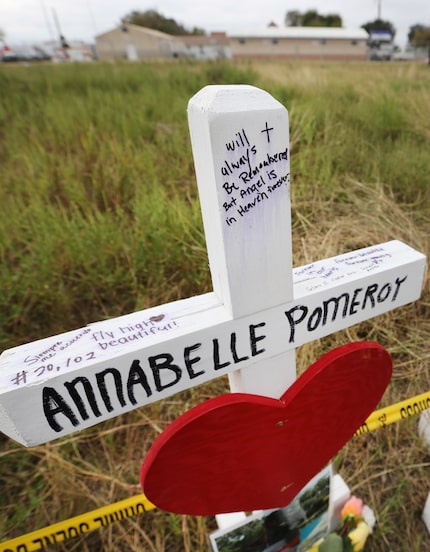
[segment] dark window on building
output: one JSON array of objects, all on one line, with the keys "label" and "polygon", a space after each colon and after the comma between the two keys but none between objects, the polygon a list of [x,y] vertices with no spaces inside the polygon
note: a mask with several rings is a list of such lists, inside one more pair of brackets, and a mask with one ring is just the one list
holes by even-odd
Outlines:
[{"label": "dark window on building", "polygon": [[326,43],[326,39],[320,39],[320,43],[321,45],[325,45]]},{"label": "dark window on building", "polygon": [[358,44],[358,41],[356,40],[351,40],[351,45],[355,45],[354,46]]},{"label": "dark window on building", "polygon": [[241,44],[245,44],[246,40],[243,38],[239,38],[239,43]]},{"label": "dark window on building", "polygon": [[277,38],[273,38],[272,40],[272,44],[276,45],[277,43],[278,45],[278,40]]}]

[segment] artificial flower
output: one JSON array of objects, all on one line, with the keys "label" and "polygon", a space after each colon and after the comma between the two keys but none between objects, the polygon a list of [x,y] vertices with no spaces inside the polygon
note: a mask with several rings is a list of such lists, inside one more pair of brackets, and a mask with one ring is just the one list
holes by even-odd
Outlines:
[{"label": "artificial flower", "polygon": [[362,519],[366,522],[370,529],[371,534],[376,523],[376,519],[375,515],[373,511],[368,505],[364,505],[362,513]]},{"label": "artificial flower", "polygon": [[345,504],[341,511],[340,515],[342,520],[348,516],[352,516],[356,518],[360,518],[362,514],[363,508],[363,501],[359,498],[355,496],[351,496],[349,500]]},{"label": "artificial flower", "polygon": [[372,530],[375,523],[375,517],[373,511],[368,507],[363,505],[363,501],[355,496],[351,496],[349,500],[344,505],[341,511],[341,521],[340,525],[336,531],[328,534],[324,539],[321,539],[312,546],[307,552],[359,552],[363,550],[367,539]]},{"label": "artificial flower", "polygon": [[369,525],[364,521],[360,521],[355,529],[349,532],[347,536],[350,540],[353,548],[352,547],[353,552],[358,552],[363,550],[367,539],[371,531]]},{"label": "artificial flower", "polygon": [[342,538],[349,534],[352,530],[356,528],[359,523],[363,520],[362,514],[363,510],[363,501],[355,496],[351,496],[349,500],[345,504],[341,511],[341,522],[337,532]]}]

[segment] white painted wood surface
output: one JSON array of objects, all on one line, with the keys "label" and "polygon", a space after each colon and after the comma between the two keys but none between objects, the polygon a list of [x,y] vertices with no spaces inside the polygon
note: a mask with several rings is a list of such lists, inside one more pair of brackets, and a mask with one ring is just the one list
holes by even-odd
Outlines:
[{"label": "white painted wood surface", "polygon": [[252,86],[232,86],[207,86],[190,100],[188,110],[189,123],[193,152],[214,291],[234,318],[263,310],[290,301],[292,297],[292,269],[289,144],[289,126],[287,109],[267,93]]},{"label": "white painted wood surface", "polygon": [[205,88],[190,101],[189,116],[214,292],[119,317],[8,350],[0,356],[0,430],[26,446],[37,445],[88,427],[225,374],[233,374],[231,389],[279,397],[295,379],[294,357],[296,347],[416,300],[420,297],[425,267],[425,256],[400,242],[394,241],[317,262],[291,270],[291,249],[289,188],[288,114],[280,104],[263,91],[245,86]]},{"label": "white painted wood surface", "polygon": [[[190,100],[188,108],[189,125],[214,292],[234,318],[261,311],[293,300],[290,183],[289,122],[287,109],[266,92],[253,86],[206,86]],[[250,368],[235,371],[229,375],[231,391],[252,393],[279,398],[296,378],[295,350],[287,350],[273,358],[261,359],[256,370]]]}]

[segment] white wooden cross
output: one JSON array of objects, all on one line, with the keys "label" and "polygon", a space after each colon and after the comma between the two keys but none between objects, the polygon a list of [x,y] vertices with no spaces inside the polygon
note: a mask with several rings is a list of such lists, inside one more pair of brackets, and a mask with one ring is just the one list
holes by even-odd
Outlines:
[{"label": "white wooden cross", "polygon": [[257,88],[242,86],[207,86],[190,100],[188,114],[214,292],[137,312],[7,350],[0,357],[0,430],[25,446],[37,445],[77,431],[228,373],[232,390],[279,397],[295,379],[295,349],[299,346],[418,299],[421,293],[426,257],[400,241],[392,241],[320,261],[292,270],[291,245],[289,124],[287,110],[269,94]]}]

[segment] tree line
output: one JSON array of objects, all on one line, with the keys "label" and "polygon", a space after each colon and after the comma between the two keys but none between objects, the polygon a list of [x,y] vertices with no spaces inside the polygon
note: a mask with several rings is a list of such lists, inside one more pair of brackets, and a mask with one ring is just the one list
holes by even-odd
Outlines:
[{"label": "tree line", "polygon": [[[165,17],[155,9],[151,9],[143,12],[134,10],[122,18],[122,24],[132,24],[154,29],[168,34],[177,35],[206,35],[206,30],[196,27],[188,29],[173,19]],[[310,10],[303,12],[296,10],[291,10],[286,13],[284,24],[289,27],[303,26],[308,27],[342,27],[343,23],[340,14],[331,14],[323,15],[314,10]],[[416,47],[430,47],[430,26],[418,23],[410,27],[408,38],[410,44]],[[393,24],[389,21],[378,19],[360,25],[370,34],[373,31],[388,31],[394,39],[396,30]]]}]

